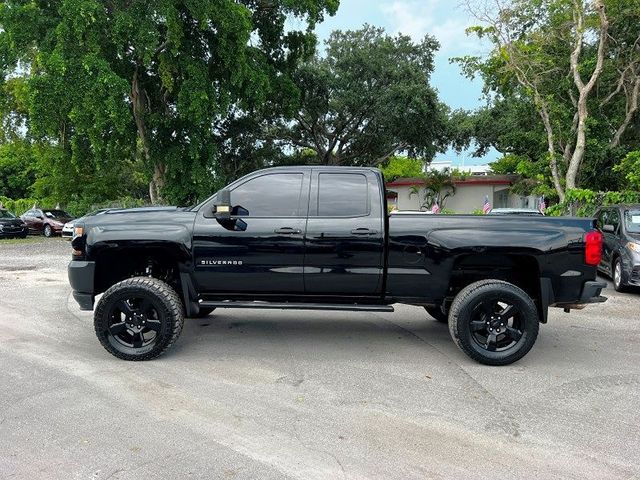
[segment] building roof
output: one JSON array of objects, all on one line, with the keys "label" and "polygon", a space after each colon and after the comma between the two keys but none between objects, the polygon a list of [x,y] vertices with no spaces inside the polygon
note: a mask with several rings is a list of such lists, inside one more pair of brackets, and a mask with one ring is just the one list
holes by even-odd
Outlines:
[{"label": "building roof", "polygon": [[[457,187],[469,185],[511,185],[518,179],[518,175],[473,175],[463,178],[457,178],[452,181]],[[402,177],[387,183],[387,187],[414,186],[424,185],[425,181],[424,178],[416,177]]]}]

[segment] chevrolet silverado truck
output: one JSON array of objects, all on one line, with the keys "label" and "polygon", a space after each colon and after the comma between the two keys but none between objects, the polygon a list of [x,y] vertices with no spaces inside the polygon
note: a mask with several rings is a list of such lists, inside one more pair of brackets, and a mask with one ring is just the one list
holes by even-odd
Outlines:
[{"label": "chevrolet silverado truck", "polygon": [[302,166],[269,168],[242,177],[195,207],[160,207],[114,210],[75,224],[68,274],[74,297],[82,310],[93,310],[96,296],[102,294],[94,311],[94,326],[99,341],[112,355],[125,360],[151,360],[168,350],[180,335],[185,317],[202,317],[219,308],[249,308],[391,312],[397,303],[424,307],[437,321],[447,322],[452,339],[469,357],[484,364],[505,365],[519,360],[532,348],[550,306],[572,309],[607,300],[599,294],[606,284],[596,280],[596,271],[601,259],[602,235],[594,219],[557,217],[388,214],[383,176],[376,168]]}]

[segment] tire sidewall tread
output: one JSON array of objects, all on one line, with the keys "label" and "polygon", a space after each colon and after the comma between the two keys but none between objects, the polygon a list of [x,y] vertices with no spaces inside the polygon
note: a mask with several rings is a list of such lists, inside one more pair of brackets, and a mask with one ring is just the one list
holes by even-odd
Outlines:
[{"label": "tire sidewall tread", "polygon": [[[133,277],[117,283],[108,289],[99,301],[94,314],[94,327],[98,338],[103,347],[117,358],[133,361],[141,361],[153,359],[163,354],[172,347],[180,335],[184,325],[184,311],[182,303],[176,291],[166,283],[153,277]],[[153,296],[162,306],[164,316],[168,325],[163,325],[163,337],[151,350],[139,355],[124,353],[114,348],[109,341],[103,324],[108,321],[106,309],[110,306],[114,298],[118,297],[127,290],[134,292],[142,290],[145,294]]]},{"label": "tire sidewall tread", "polygon": [[[488,365],[507,365],[515,362],[525,356],[534,345],[539,331],[539,315],[535,304],[531,298],[526,292],[515,285],[505,281],[489,279],[473,283],[462,289],[456,296],[449,311],[449,319],[448,324],[451,337],[459,348],[473,360]],[[495,291],[497,286],[509,295],[518,297],[524,304],[532,318],[526,319],[527,325],[526,338],[522,345],[512,353],[507,355],[483,355],[470,345],[470,340],[465,335],[462,339],[459,330],[465,319],[465,307],[476,298],[491,291]]]}]

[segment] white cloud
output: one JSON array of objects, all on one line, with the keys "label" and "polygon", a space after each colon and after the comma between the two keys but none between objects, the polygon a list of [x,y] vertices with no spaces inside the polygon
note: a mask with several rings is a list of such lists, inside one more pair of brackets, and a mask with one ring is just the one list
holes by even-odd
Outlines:
[{"label": "white cloud", "polygon": [[470,18],[462,8],[458,7],[452,2],[436,0],[395,0],[382,4],[381,9],[386,16],[392,32],[411,36],[415,41],[419,41],[427,34],[434,36],[441,44],[440,53],[449,56],[460,54],[473,54],[482,52],[481,45],[477,38],[465,34],[466,28],[477,22]]}]

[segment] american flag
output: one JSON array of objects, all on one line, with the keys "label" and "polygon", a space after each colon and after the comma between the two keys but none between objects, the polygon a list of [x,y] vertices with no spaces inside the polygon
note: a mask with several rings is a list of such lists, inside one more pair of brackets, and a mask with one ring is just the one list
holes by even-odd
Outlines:
[{"label": "american flag", "polygon": [[538,208],[540,212],[540,213],[544,214],[546,209],[546,204],[544,195],[542,195],[540,199],[539,207]]},{"label": "american flag", "polygon": [[486,194],[482,210],[483,212],[483,214],[488,214],[492,209],[490,201],[489,203],[489,198]]},{"label": "american flag", "polygon": [[437,201],[436,201],[432,207],[431,210],[432,213],[436,214],[440,213],[441,209]]}]

